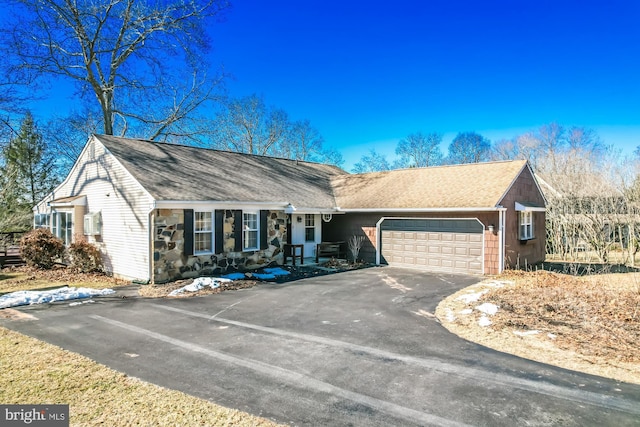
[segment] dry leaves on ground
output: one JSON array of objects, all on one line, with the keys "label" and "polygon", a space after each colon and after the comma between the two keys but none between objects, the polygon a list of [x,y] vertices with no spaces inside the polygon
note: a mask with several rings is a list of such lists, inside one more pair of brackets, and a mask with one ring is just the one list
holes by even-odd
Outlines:
[{"label": "dry leaves on ground", "polygon": [[600,356],[635,363],[640,361],[640,289],[617,281],[618,275],[594,276],[582,278],[543,271],[506,275],[506,279],[515,281],[517,286],[501,288],[487,294],[484,300],[498,305],[500,309],[492,319],[495,328],[513,327],[524,330],[538,330],[544,333],[550,333],[556,336],[556,345],[585,355]]},{"label": "dry leaves on ground", "polygon": [[25,266],[1,269],[0,274],[0,293],[5,293],[20,290],[29,290],[42,289],[63,286],[65,285],[77,287],[103,288],[107,287],[111,288],[130,284],[130,281],[119,279],[100,273],[76,273],[64,266],[55,266],[51,270],[46,270]]},{"label": "dry leaves on ground", "polygon": [[[437,314],[444,326],[464,338],[501,351],[566,368],[609,377],[620,380],[640,383],[640,354],[637,350],[640,346],[640,273],[598,275],[582,277],[540,271],[536,272],[510,272],[460,291],[444,300],[438,307]],[[485,327],[479,326],[478,322],[482,315],[476,308],[484,303],[496,304],[499,308],[496,314],[488,317],[491,324]],[[464,302],[464,295],[479,294],[477,301]]]}]

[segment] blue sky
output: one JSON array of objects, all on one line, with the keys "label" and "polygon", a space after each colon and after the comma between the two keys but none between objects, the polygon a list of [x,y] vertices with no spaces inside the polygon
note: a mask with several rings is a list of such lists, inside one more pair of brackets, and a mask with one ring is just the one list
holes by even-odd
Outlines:
[{"label": "blue sky", "polygon": [[325,143],[342,151],[347,170],[372,147],[391,156],[398,140],[415,131],[444,133],[443,150],[459,131],[477,131],[493,141],[516,135],[554,121],[567,126],[578,125],[596,129],[604,141],[630,153],[640,141],[640,1],[425,1],[277,1],[236,1],[225,22],[210,28],[213,41],[212,61],[234,75],[227,85],[232,96],[263,94],[267,103],[285,109],[293,119],[309,119],[325,138]]}]

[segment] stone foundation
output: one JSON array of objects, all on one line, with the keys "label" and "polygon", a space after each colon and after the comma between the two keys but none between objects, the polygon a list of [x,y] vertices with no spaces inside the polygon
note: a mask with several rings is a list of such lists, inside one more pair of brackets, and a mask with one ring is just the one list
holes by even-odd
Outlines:
[{"label": "stone foundation", "polygon": [[[282,211],[269,211],[267,218],[267,239],[268,245],[267,249],[245,252],[235,252],[235,228],[233,211],[227,210],[224,214],[222,240],[223,252],[218,254],[196,255],[185,256],[184,245],[184,211],[180,209],[159,209],[155,211],[154,220],[153,264],[154,282],[159,283],[181,279],[222,274],[237,271],[245,271],[259,268],[274,263],[281,265],[283,261],[283,246],[287,239],[287,215]],[[214,240],[221,237],[214,235]]]}]

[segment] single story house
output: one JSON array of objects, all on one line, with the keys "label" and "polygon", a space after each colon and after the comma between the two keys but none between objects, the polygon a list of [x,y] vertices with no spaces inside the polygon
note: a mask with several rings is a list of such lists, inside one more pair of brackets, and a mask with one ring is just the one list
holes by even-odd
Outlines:
[{"label": "single story house", "polygon": [[34,208],[35,227],[47,227],[67,244],[82,236],[100,248],[106,270],[114,275],[143,282],[160,282],[239,269],[251,269],[272,263],[282,263],[285,251],[303,250],[306,257],[314,257],[317,243],[345,241],[354,235],[367,236],[359,256],[372,263],[405,266],[448,273],[496,274],[509,267],[540,262],[545,256],[545,200],[527,161],[511,161],[410,169],[352,175],[336,166],[103,135],[92,135],[65,180]]}]

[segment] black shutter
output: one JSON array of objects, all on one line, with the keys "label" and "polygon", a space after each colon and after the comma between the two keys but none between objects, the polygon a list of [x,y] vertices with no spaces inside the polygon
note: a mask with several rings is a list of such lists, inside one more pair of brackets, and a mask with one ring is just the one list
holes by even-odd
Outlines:
[{"label": "black shutter", "polygon": [[194,209],[184,209],[184,247],[183,251],[185,256],[194,255]]},{"label": "black shutter", "polygon": [[224,210],[215,210],[214,219],[214,237],[215,241],[214,248],[216,254],[224,253]]},{"label": "black shutter", "polygon": [[234,216],[234,233],[235,243],[234,252],[241,252],[243,248],[243,244],[242,240],[243,236],[242,230],[243,224],[243,216],[241,210],[237,210],[233,212]]},{"label": "black shutter", "polygon": [[260,249],[264,250],[268,248],[267,236],[268,238],[267,229],[267,222],[269,211],[267,210],[260,210]]},{"label": "black shutter", "polygon": [[286,243],[288,244],[292,244],[292,228],[293,216],[292,214],[288,214],[287,217],[287,232]]}]

